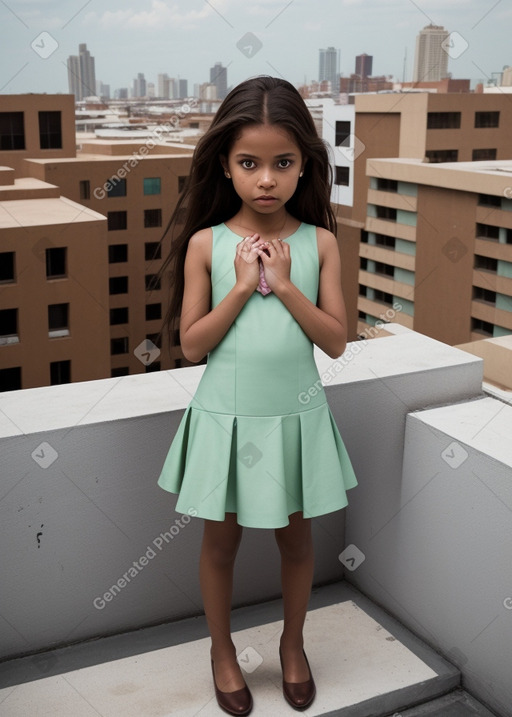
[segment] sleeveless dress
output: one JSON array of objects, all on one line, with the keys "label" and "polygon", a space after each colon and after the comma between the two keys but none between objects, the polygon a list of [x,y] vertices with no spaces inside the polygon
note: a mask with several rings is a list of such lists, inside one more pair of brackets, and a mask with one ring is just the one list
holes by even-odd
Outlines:
[{"label": "sleeveless dress", "polygon": [[[357,482],[348,454],[328,405],[314,359],[312,342],[274,292],[264,296],[256,290],[246,303],[225,336],[208,355],[206,367],[194,396],[184,413],[164,463],[158,482],[161,488],[179,495],[175,511],[218,521],[224,520],[226,511],[236,513],[239,525],[257,528],[279,528],[289,524],[289,515],[300,510],[306,519],[335,511],[348,505],[346,490],[356,486]],[[315,226],[302,223],[294,234],[283,240],[290,244],[291,281],[316,305],[319,280],[319,261]],[[211,280],[213,309],[235,285],[234,258],[237,244],[242,238],[223,224],[213,227]]]}]

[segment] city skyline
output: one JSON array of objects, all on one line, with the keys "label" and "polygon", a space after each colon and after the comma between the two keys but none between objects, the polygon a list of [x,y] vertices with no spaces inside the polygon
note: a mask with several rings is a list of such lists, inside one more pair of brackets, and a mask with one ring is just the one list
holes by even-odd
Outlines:
[{"label": "city skyline", "polygon": [[0,74],[0,93],[46,92],[50,93],[67,92],[67,57],[76,53],[77,46],[84,42],[96,60],[96,77],[113,88],[129,87],[138,73],[143,73],[148,81],[156,83],[158,74],[187,78],[190,86],[208,81],[210,68],[219,61],[228,69],[228,86],[233,86],[247,77],[262,74],[282,76],[296,84],[318,79],[318,50],[330,46],[340,49],[340,71],[346,77],[353,72],[355,56],[366,53],[374,57],[373,74],[391,75],[400,80],[412,78],[416,38],[421,29],[430,23],[444,26],[456,39],[450,58],[448,70],[454,77],[486,82],[512,62],[507,29],[512,10],[499,2],[478,3],[467,0],[424,0],[420,4],[409,0],[368,0],[325,0],[315,7],[315,15],[303,0],[263,0],[253,7],[239,7],[231,0],[194,0],[186,4],[181,0],[170,5],[160,0],[151,0],[143,11],[132,0],[111,2],[108,11],[98,7],[95,0],[82,6],[78,3],[66,4],[60,0],[26,0],[15,5],[2,4],[0,18],[7,33],[3,44],[4,60]]}]

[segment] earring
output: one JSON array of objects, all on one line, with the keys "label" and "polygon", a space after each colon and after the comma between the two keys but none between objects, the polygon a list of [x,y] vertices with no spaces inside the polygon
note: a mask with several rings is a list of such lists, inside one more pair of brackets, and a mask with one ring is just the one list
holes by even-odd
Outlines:
[{"label": "earring", "polygon": [[231,178],[231,176],[229,172],[225,171],[224,170],[224,174],[226,178]]},{"label": "earring", "polygon": [[299,177],[302,177],[304,173],[302,170],[299,175]]}]

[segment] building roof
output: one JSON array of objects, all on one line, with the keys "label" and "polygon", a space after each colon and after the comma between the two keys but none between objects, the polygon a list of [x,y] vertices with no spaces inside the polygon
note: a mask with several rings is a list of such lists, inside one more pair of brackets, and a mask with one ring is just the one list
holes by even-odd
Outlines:
[{"label": "building roof", "polygon": [[60,224],[81,223],[95,221],[107,221],[104,216],[90,209],[63,197],[58,198],[28,199],[0,201],[0,229],[29,227]]}]

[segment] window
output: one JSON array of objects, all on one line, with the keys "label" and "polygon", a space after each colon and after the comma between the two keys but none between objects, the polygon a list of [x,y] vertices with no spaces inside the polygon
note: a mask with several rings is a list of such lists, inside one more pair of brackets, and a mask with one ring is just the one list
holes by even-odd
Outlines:
[{"label": "window", "polygon": [[375,234],[375,242],[377,246],[379,246],[391,248],[395,248],[396,241],[394,237],[390,237],[386,235],[380,234]]},{"label": "window", "polygon": [[109,277],[109,294],[111,295],[128,293],[128,276],[122,276],[118,277]]},{"label": "window", "polygon": [[459,129],[461,124],[461,112],[429,112],[427,118],[427,129],[448,129],[450,128]]},{"label": "window", "polygon": [[46,249],[46,279],[67,277],[67,272],[66,266],[67,260],[67,247],[59,247],[57,248],[52,248]]},{"label": "window", "polygon": [[350,167],[343,167],[335,166],[335,184],[342,186],[349,186],[349,181]]},{"label": "window", "polygon": [[18,390],[22,388],[21,381],[21,367],[13,367],[0,370],[0,391]]},{"label": "window", "polygon": [[89,200],[90,198],[90,184],[89,180],[81,180],[79,183],[80,199],[83,200]]},{"label": "window", "polygon": [[52,338],[57,338],[69,335],[69,325],[68,321],[69,309],[69,304],[65,303],[48,305],[48,315],[49,337]]},{"label": "window", "polygon": [[129,375],[129,368],[127,367],[121,367],[119,368],[115,368],[111,370],[111,377],[119,377],[127,375]]},{"label": "window", "polygon": [[107,213],[108,225],[108,231],[125,230],[127,229],[127,211],[115,211]]},{"label": "window", "polygon": [[366,285],[359,285],[359,290],[358,292],[360,296],[362,296],[366,297],[367,295],[367,291],[368,287],[364,286]]},{"label": "window", "polygon": [[149,261],[161,259],[161,246],[160,242],[146,242],[145,245],[145,260]]},{"label": "window", "polygon": [[145,312],[147,321],[158,319],[161,319],[161,303],[156,303],[154,304],[150,304],[146,305],[146,310]]},{"label": "window", "polygon": [[483,194],[479,194],[478,203],[479,205],[484,206],[501,207],[501,197],[499,196]]},{"label": "window", "polygon": [[482,270],[497,273],[497,260],[489,257],[479,255],[475,255],[474,268],[478,270]]},{"label": "window", "polygon": [[491,112],[485,111],[475,112],[475,128],[495,128],[499,127],[499,122],[500,112],[498,111]]},{"label": "window", "polygon": [[146,366],[146,373],[158,371],[162,370],[161,369],[161,362],[159,361],[154,361],[150,364]]},{"label": "window", "polygon": [[387,220],[396,221],[397,214],[397,210],[394,208],[376,205],[376,210],[377,218]]},{"label": "window", "polygon": [[11,308],[0,310],[0,345],[4,345],[12,343],[18,343],[19,340],[18,335],[18,308]]},{"label": "window", "polygon": [[152,342],[157,348],[161,348],[161,333],[157,333],[159,334],[148,334],[146,335],[146,339]]},{"label": "window", "polygon": [[363,243],[368,243],[368,232],[365,230],[361,230],[360,235],[360,242]]},{"label": "window", "polygon": [[115,338],[111,339],[111,355],[125,354],[129,352],[129,342],[128,337],[123,337],[119,338]]},{"label": "window", "polygon": [[360,257],[360,269],[366,271],[368,270],[368,261],[366,258],[362,257]]},{"label": "window", "polygon": [[492,226],[487,224],[477,223],[476,228],[476,238],[483,238],[492,240],[499,241],[499,237],[500,231],[499,227]]},{"label": "window", "polygon": [[490,303],[495,305],[496,301],[496,292],[486,289],[479,287],[473,287],[473,299]]},{"label": "window", "polygon": [[107,186],[107,195],[109,198],[118,197],[122,197],[126,196],[127,186],[126,179],[122,179],[115,176],[110,178],[106,184]]},{"label": "window", "polygon": [[392,304],[393,302],[393,298],[392,294],[375,289],[374,292],[374,298],[376,301],[380,301],[388,304]]},{"label": "window", "polygon": [[110,309],[110,325],[128,324],[128,307],[123,307],[121,308],[114,308]]},{"label": "window", "polygon": [[188,177],[186,176],[178,176],[178,193],[180,193],[184,190]]},{"label": "window", "polygon": [[454,162],[458,161],[458,150],[426,150],[426,157],[429,161],[431,163]]},{"label": "window", "polygon": [[145,287],[146,291],[161,290],[161,281],[159,277],[155,274],[149,274],[145,276]]},{"label": "window", "polygon": [[147,228],[162,227],[162,216],[161,209],[145,209],[144,212],[144,227]]},{"label": "window", "polygon": [[392,180],[384,178],[377,178],[377,189],[381,191],[396,192],[398,191],[398,183],[396,180]]},{"label": "window", "polygon": [[472,331],[484,334],[488,336],[493,336],[494,327],[492,323],[480,320],[472,317],[471,322],[471,327]]},{"label": "window", "polygon": [[512,244],[512,229],[507,229],[506,232],[506,243],[508,244]]},{"label": "window", "polygon": [[375,273],[378,274],[394,277],[394,266],[390,265],[380,262],[375,262]]},{"label": "window", "polygon": [[339,146],[349,138],[350,134],[351,125],[350,121],[336,121],[335,126],[335,146]]},{"label": "window", "polygon": [[0,252],[0,283],[10,283],[15,281],[15,252]]},{"label": "window", "polygon": [[24,116],[23,112],[0,112],[0,150],[25,150],[25,145],[24,120]]},{"label": "window", "polygon": [[494,149],[473,149],[472,154],[472,161],[495,160],[497,155],[497,151],[494,147]]},{"label": "window", "polygon": [[39,111],[39,118],[40,149],[62,149],[62,144],[61,115],[61,111]]},{"label": "window", "polygon": [[117,245],[109,245],[108,250],[108,259],[109,263],[123,263],[128,261],[128,244],[119,244]]},{"label": "window", "polygon": [[143,191],[144,195],[157,195],[161,193],[161,177],[156,177],[154,178],[143,178]]},{"label": "window", "polygon": [[50,384],[55,385],[69,383],[71,382],[71,360],[61,360],[63,361],[51,362],[50,365]]}]

